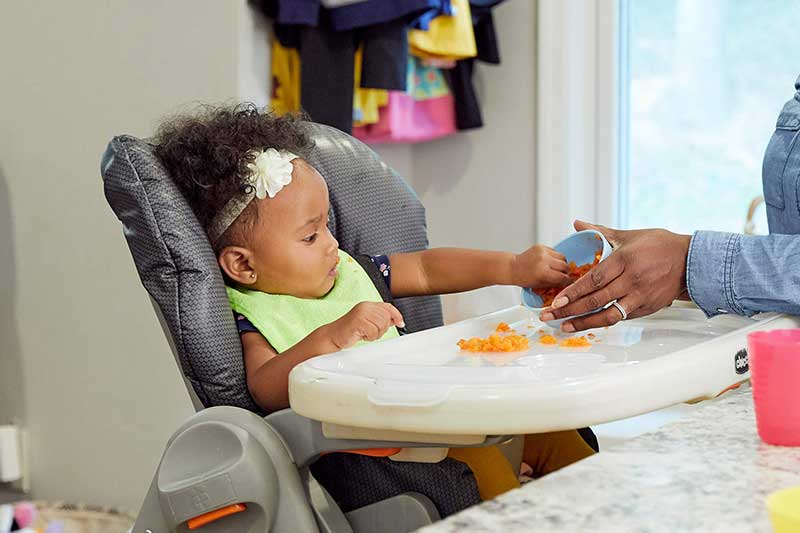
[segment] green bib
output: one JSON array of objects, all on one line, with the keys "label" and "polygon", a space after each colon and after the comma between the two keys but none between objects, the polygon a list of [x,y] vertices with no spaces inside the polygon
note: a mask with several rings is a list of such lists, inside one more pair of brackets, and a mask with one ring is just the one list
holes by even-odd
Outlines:
[{"label": "green bib", "polygon": [[[383,302],[380,294],[367,274],[355,260],[343,251],[339,250],[338,276],[332,289],[323,297],[316,299],[307,299],[284,295],[278,295],[238,288],[226,287],[228,297],[233,310],[245,316],[259,331],[279,354],[284,352],[318,328],[342,317],[360,302]],[[381,340],[398,337],[399,333],[393,325],[384,335]]]}]

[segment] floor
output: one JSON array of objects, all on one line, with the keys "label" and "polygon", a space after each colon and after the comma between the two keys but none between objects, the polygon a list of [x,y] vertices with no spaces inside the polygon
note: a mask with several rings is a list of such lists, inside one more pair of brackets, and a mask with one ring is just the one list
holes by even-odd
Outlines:
[{"label": "floor", "polygon": [[10,483],[0,483],[0,504],[9,503],[28,499],[27,495],[19,490]]}]

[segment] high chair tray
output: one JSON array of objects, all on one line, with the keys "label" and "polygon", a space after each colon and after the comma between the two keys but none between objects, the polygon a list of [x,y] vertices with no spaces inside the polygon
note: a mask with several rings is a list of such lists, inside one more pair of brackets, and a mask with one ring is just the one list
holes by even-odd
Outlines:
[{"label": "high chair tray", "polygon": [[[783,315],[761,315],[757,320],[724,314],[708,320],[698,308],[668,308],[650,316],[578,334],[590,336],[591,347],[573,348],[539,344],[540,335],[548,333],[565,338],[532,318],[530,312],[519,306],[457,323],[308,360],[291,371],[289,386],[291,407],[300,415],[331,425],[439,435],[494,435],[531,433],[577,428],[632,416],[680,403],[710,398],[749,378],[746,350],[746,334],[757,330],[800,327],[800,318]],[[460,351],[456,343],[463,338],[488,336],[501,321],[530,338],[530,349],[524,352],[475,354]]]}]

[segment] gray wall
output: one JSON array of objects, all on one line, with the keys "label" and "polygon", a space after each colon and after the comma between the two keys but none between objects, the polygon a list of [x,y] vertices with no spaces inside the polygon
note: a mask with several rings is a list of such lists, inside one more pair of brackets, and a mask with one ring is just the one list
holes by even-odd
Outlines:
[{"label": "gray wall", "polygon": [[98,159],[111,136],[122,133],[149,135],[160,116],[187,102],[231,100],[240,96],[240,60],[255,54],[241,32],[253,29],[243,0],[235,3],[204,0],[109,2],[78,0],[67,2],[5,2],[0,19],[0,195],[0,310],[0,421],[20,418],[30,433],[31,487],[36,498],[62,499],[137,508],[168,435],[193,411],[171,354],[136,275],[119,224],[103,198]]},{"label": "gray wall", "polygon": [[[149,135],[162,115],[190,102],[250,99],[265,104],[268,52],[263,24],[251,14],[244,1],[193,0],[114,2],[76,0],[69,2],[6,2],[0,20],[0,296],[0,422],[19,419],[30,432],[32,491],[36,498],[78,501],[137,509],[167,437],[193,411],[171,354],[136,275],[119,224],[103,199],[98,166],[103,147],[114,134]],[[500,67],[480,66],[476,80],[484,108],[486,128],[424,145],[383,148],[382,153],[411,182],[427,206],[432,244],[522,250],[533,240],[534,104],[534,2],[515,0],[496,9],[504,63]],[[515,303],[517,291],[501,290],[448,298],[448,317],[452,319]]]}]

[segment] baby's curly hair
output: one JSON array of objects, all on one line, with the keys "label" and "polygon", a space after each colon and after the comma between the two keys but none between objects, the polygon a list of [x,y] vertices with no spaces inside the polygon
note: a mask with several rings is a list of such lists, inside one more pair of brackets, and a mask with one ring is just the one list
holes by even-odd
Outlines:
[{"label": "baby's curly hair", "polygon": [[[289,151],[304,158],[314,146],[304,126],[306,118],[303,114],[278,116],[260,110],[250,102],[229,106],[203,105],[193,112],[168,118],[160,126],[155,136],[155,153],[187,200],[207,234],[214,217],[234,195],[247,191],[248,164],[254,162],[251,150],[272,148]],[[247,243],[245,228],[254,224],[257,212],[252,202],[234,223],[213,245],[216,252],[229,245]]]}]

